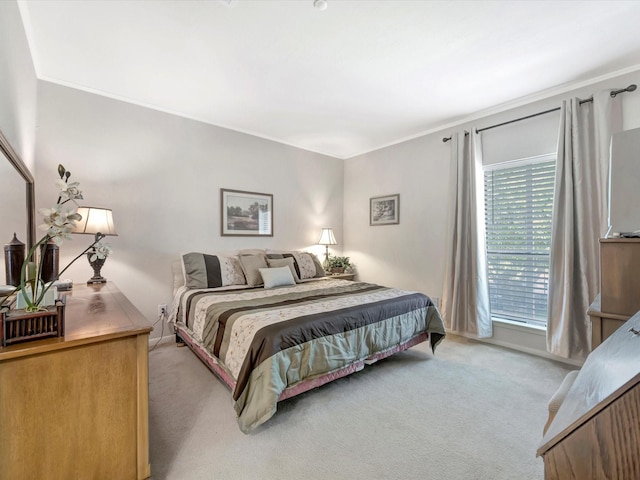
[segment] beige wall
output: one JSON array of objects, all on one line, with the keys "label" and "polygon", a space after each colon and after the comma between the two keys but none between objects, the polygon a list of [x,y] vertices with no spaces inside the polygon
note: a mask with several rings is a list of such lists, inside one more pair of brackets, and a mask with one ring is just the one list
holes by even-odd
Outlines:
[{"label": "beige wall", "polygon": [[1,1],[0,6],[0,128],[18,154],[29,168],[33,171],[34,160],[33,155],[35,143],[36,87],[37,83],[36,76],[20,13],[16,2]]},{"label": "beige wall", "polygon": [[[36,90],[37,81],[19,10],[16,2],[0,1],[0,129],[17,153],[33,172],[35,140]],[[12,240],[14,231],[22,242],[27,243],[26,222],[26,194],[24,181],[0,153],[0,203],[3,207],[0,219],[0,247]],[[0,285],[5,283],[4,257],[0,255]]]},{"label": "beige wall", "polygon": [[[423,291],[433,297],[441,298],[447,248],[448,210],[451,177],[450,172],[450,143],[443,143],[442,138],[453,132],[485,127],[560,106],[561,100],[573,97],[587,98],[596,90],[624,88],[632,83],[640,84],[640,71],[585,86],[570,92],[541,100],[406,142],[345,160],[345,254],[351,256],[358,269],[361,280]],[[485,147],[494,159],[521,158],[541,153],[538,148],[556,151],[552,135],[558,124],[559,115],[555,113],[487,131],[483,136],[486,141]],[[400,193],[400,225],[369,226],[369,197]],[[499,327],[495,331],[494,341],[537,353],[545,352],[544,332],[523,332],[515,327],[503,332]],[[640,127],[640,92],[622,94],[625,130]]]},{"label": "beige wall", "polygon": [[[240,248],[309,249],[320,253],[323,249],[316,245],[322,227],[331,226],[342,244],[343,164],[340,160],[116,100],[41,81],[38,90],[38,129],[36,155],[37,206],[42,207],[56,202],[55,182],[57,165],[61,162],[72,174],[71,179],[81,182],[85,205],[112,208],[118,236],[105,239],[115,249],[102,271],[103,276],[115,282],[149,320],[155,320],[158,304],[171,304],[171,263],[182,252],[194,251],[215,252]],[[274,237],[220,237],[220,187],[274,194]],[[77,235],[61,247],[62,266],[90,243],[91,237]],[[77,282],[85,282],[93,274],[85,259],[81,259],[63,276]]]},{"label": "beige wall", "polygon": [[[453,131],[486,126],[558,106],[562,98],[589,96],[595,89],[624,87],[630,83],[640,83],[640,73],[636,72],[532,103],[370,153],[342,161],[232,131],[42,81],[37,82],[17,5],[13,2],[0,2],[0,128],[36,175],[38,208],[55,203],[56,164],[63,163],[82,184],[87,204],[113,208],[119,236],[108,239],[115,249],[102,274],[117,283],[150,320],[155,320],[158,303],[171,303],[171,262],[181,250],[215,251],[249,247],[322,249],[315,246],[321,226],[333,226],[339,243],[333,251],[351,256],[363,280],[418,290],[441,298],[448,220],[450,145],[441,141]],[[219,236],[219,188],[233,188],[274,194],[275,232],[274,238],[228,238]],[[497,157],[514,155],[519,147],[524,153],[537,133],[547,138],[555,118],[551,116],[515,126],[496,129],[486,136],[486,145]],[[369,197],[401,193],[400,226],[369,227]],[[625,130],[640,127],[640,93],[623,94]],[[62,265],[79,253],[91,239],[80,236],[62,246]],[[64,276],[81,283],[92,275],[84,260],[79,260]],[[7,200],[4,221],[10,211],[22,211],[22,206]]]}]

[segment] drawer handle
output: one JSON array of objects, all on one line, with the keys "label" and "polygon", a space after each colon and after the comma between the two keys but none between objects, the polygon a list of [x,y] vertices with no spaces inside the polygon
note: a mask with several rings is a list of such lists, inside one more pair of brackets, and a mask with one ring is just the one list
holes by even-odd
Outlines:
[{"label": "drawer handle", "polygon": [[632,327],[629,330],[629,332],[631,332],[635,335],[640,335],[640,331],[635,329],[636,328]]}]

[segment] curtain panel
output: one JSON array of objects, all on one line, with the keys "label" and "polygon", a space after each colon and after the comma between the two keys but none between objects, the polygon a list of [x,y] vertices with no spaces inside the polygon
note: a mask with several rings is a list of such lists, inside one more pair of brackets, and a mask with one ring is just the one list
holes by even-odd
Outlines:
[{"label": "curtain panel", "polygon": [[591,347],[591,326],[586,311],[599,292],[600,271],[599,258],[599,239],[606,234],[608,227],[608,183],[611,135],[621,127],[622,118],[619,99],[611,98],[609,91],[595,93],[593,102],[580,104],[578,97],[562,102],[554,193],[551,244],[547,334],[547,349],[550,353],[566,358],[581,360],[587,357]]},{"label": "curtain panel", "polygon": [[479,338],[492,337],[492,325],[489,304],[489,293],[487,277],[485,235],[484,197],[481,136],[472,129],[472,133],[464,135],[461,149],[458,134],[453,134],[451,144],[451,176],[449,214],[449,237],[443,293],[442,313],[446,328],[452,332]]}]

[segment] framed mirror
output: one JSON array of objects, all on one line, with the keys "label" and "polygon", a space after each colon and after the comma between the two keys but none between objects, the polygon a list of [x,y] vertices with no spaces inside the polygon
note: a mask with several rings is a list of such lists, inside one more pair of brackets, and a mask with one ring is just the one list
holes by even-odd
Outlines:
[{"label": "framed mirror", "polygon": [[[11,241],[15,232],[18,239],[26,244],[27,250],[35,244],[35,199],[34,180],[33,176],[0,130],[0,205],[3,209],[2,220],[0,224],[0,242],[3,246]],[[5,284],[4,249],[3,248],[3,258],[0,264],[0,284]]]}]

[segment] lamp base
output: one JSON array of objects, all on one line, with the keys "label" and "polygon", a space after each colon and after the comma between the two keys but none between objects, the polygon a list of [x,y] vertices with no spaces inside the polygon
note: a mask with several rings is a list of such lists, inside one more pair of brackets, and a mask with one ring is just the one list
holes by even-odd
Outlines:
[{"label": "lamp base", "polygon": [[96,284],[100,284],[105,283],[107,282],[106,278],[102,277],[92,277],[91,279],[87,281],[87,285]]},{"label": "lamp base", "polygon": [[106,259],[102,258],[103,259],[97,258],[92,261],[91,258],[94,252],[90,252],[86,254],[90,265],[94,269],[94,274],[92,278],[87,281],[87,285],[96,284],[100,284],[108,282],[104,277],[101,276],[101,269],[104,264]]},{"label": "lamp base", "polygon": [[329,252],[328,245],[325,245],[325,259],[323,263],[323,267],[325,271],[328,271],[329,267]]}]

